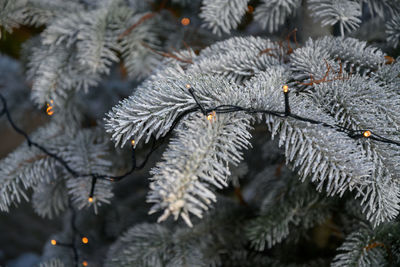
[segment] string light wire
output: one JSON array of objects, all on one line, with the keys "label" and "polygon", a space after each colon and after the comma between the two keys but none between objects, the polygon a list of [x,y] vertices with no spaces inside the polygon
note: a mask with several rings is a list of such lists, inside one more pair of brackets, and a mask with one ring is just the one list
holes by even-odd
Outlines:
[{"label": "string light wire", "polygon": [[170,134],[183,117],[193,112],[200,111],[209,118],[210,114],[219,114],[237,112],[241,111],[251,114],[255,114],[260,113],[283,118],[288,117],[313,124],[317,124],[347,133],[349,137],[354,138],[366,137],[376,141],[400,146],[400,142],[383,137],[369,130],[355,130],[341,126],[336,124],[334,125],[324,122],[304,117],[291,113],[289,102],[289,87],[286,85],[282,86],[284,95],[285,111],[266,110],[249,108],[233,105],[221,105],[207,109],[203,107],[190,84],[186,84],[185,86],[190,94],[193,98],[197,106],[182,112],[176,117],[167,133],[159,139],[159,143],[155,144],[157,139],[153,136],[153,141],[151,149],[147,154],[144,161],[137,167],[134,145],[136,141],[132,140],[132,162],[131,169],[122,175],[116,176],[94,173],[80,173],[74,170],[68,165],[66,161],[55,154],[50,152],[46,148],[31,140],[27,133],[18,127],[13,121],[9,112],[5,98],[0,93],[0,98],[3,104],[3,108],[0,112],[0,116],[6,114],[6,116],[13,129],[18,133],[24,136],[27,141],[29,146],[34,146],[63,165],[70,174],[75,177],[92,177],[91,189],[88,199],[89,202],[93,202],[94,198],[94,191],[97,179],[103,179],[111,181],[119,181],[131,174],[136,170],[143,168],[149,159],[151,155],[164,141]]},{"label": "string light wire", "polygon": [[[49,151],[46,148],[30,139],[29,135],[15,124],[8,109],[6,100],[1,93],[0,98],[3,105],[0,116],[6,115],[7,120],[15,131],[26,139],[29,147],[33,146],[37,148],[60,163],[73,177],[92,177],[91,187],[88,199],[89,202],[93,202],[95,186],[98,179],[105,179],[111,181],[119,181],[131,174],[136,170],[144,167],[151,155],[165,140],[184,116],[194,112],[199,111],[209,119],[209,116],[214,116],[218,114],[237,112],[241,111],[251,114],[255,114],[259,113],[284,118],[291,118],[297,120],[320,125],[341,131],[347,133],[349,137],[356,139],[362,137],[371,139],[376,141],[400,146],[400,142],[383,137],[369,130],[355,130],[338,125],[334,125],[324,122],[304,117],[291,113],[289,102],[289,89],[287,85],[283,86],[285,108],[284,112],[280,111],[255,109],[232,105],[221,105],[211,108],[206,109],[201,103],[197,97],[191,85],[186,84],[186,87],[196,103],[197,107],[186,110],[180,113],[173,122],[171,127],[165,135],[160,138],[158,144],[156,143],[157,139],[153,136],[153,142],[150,150],[141,164],[137,166],[134,146],[136,141],[131,140],[132,148],[132,164],[130,170],[119,176],[112,176],[104,174],[90,173],[80,173],[72,169],[64,159]],[[71,244],[63,243],[56,240],[51,240],[51,245],[60,246],[71,248],[73,252],[75,266],[78,266],[79,259],[78,250],[75,244],[75,240],[77,233],[81,238],[82,243],[87,244],[89,239],[80,233],[75,223],[76,217],[76,213],[69,200],[69,207],[71,210],[71,226],[73,235]],[[88,264],[85,260],[83,265]]]}]

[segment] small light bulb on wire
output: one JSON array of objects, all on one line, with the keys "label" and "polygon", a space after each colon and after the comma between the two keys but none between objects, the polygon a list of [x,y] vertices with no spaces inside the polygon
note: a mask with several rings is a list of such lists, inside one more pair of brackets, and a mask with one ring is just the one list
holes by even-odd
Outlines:
[{"label": "small light bulb on wire", "polygon": [[289,92],[289,88],[288,85],[284,85],[283,87],[283,91],[284,93],[288,93]]},{"label": "small light bulb on wire", "polygon": [[54,114],[53,108],[52,103],[53,105],[53,100],[50,100],[50,105],[49,103],[47,104],[46,113],[50,116]]},{"label": "small light bulb on wire", "polygon": [[91,204],[93,201],[93,197],[89,197],[88,200]]},{"label": "small light bulb on wire", "polygon": [[185,17],[181,19],[181,24],[184,26],[186,26],[190,24],[190,19],[186,17]]},{"label": "small light bulb on wire", "polygon": [[83,261],[82,264],[84,266],[88,266],[88,265],[87,261]]},{"label": "small light bulb on wire", "polygon": [[53,239],[51,240],[51,244],[55,246],[57,243],[57,241]]},{"label": "small light bulb on wire", "polygon": [[215,119],[216,114],[214,110],[213,112],[207,115],[207,118],[210,122],[214,117]]},{"label": "small light bulb on wire", "polygon": [[186,84],[185,86],[188,90],[189,88],[190,90],[191,86],[190,84]]},{"label": "small light bulb on wire", "polygon": [[368,130],[366,131],[364,131],[363,136],[367,138],[371,136],[371,132]]},{"label": "small light bulb on wire", "polygon": [[135,144],[135,140],[133,138],[131,141],[131,145],[134,146]]},{"label": "small light bulb on wire", "polygon": [[82,237],[81,241],[82,239],[82,243],[87,244],[89,242],[88,238],[84,236],[85,237]]}]

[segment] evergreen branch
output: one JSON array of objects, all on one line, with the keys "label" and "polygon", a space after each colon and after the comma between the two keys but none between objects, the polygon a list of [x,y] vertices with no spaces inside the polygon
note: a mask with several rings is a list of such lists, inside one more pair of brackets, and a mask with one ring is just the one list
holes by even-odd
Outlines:
[{"label": "evergreen branch", "polygon": [[311,85],[315,84],[311,81],[341,80],[345,80],[345,73],[351,74],[355,72],[362,74],[367,74],[380,69],[385,62],[385,54],[373,47],[367,46],[367,43],[351,38],[344,39],[327,36],[317,40],[308,40],[304,46],[295,50],[290,56],[290,65],[295,80],[299,81],[298,84]]},{"label": "evergreen branch", "polygon": [[266,48],[281,51],[282,49],[279,45],[267,39],[252,36],[247,38],[234,37],[224,41],[216,43],[203,50],[192,66],[190,66],[189,71],[196,73],[205,73],[217,75],[227,78],[230,81],[240,84],[257,74],[269,68],[279,65],[283,63],[283,58],[279,57],[272,57],[266,53],[262,53]]},{"label": "evergreen branch", "polygon": [[348,0],[338,0],[334,1],[326,0],[309,0],[309,7],[312,12],[312,16],[316,18],[322,22],[322,26],[333,25],[339,23],[341,35],[344,36],[344,32],[345,30],[349,32],[357,28],[361,22],[361,9],[360,4],[354,1]]},{"label": "evergreen branch", "polygon": [[306,230],[314,226],[323,222],[330,214],[329,204],[331,204],[329,200],[317,193],[311,184],[306,183],[302,184],[297,180],[293,179],[293,173],[289,172],[285,170],[283,175],[278,178],[284,180],[283,191],[282,188],[279,197],[272,198],[273,192],[268,193],[264,198],[261,209],[261,214],[254,219],[248,221],[245,228],[247,236],[252,243],[252,246],[261,251],[266,248],[270,248],[276,244],[281,242],[296,230]]},{"label": "evergreen branch", "polygon": [[[242,158],[239,149],[249,146],[248,140],[250,136],[247,130],[250,117],[237,114],[222,115],[206,119],[203,115],[192,116],[183,123],[184,132],[179,132],[177,137],[170,142],[169,149],[163,154],[163,161],[156,165],[156,168],[152,170],[153,177],[150,185],[151,191],[148,197],[148,202],[155,203],[149,213],[153,213],[160,210],[164,210],[164,214],[159,217],[159,221],[165,220],[169,215],[173,215],[176,220],[180,215],[189,226],[193,226],[188,214],[190,213],[202,218],[202,210],[207,210],[212,201],[216,201],[216,197],[207,184],[220,188],[227,185],[226,180],[229,175],[228,163],[238,164]],[[199,127],[203,131],[198,131]]]},{"label": "evergreen branch", "polygon": [[41,183],[36,185],[33,190],[32,205],[36,213],[43,217],[47,217],[51,219],[57,216],[67,208],[68,204],[68,196],[64,178],[57,177],[49,181],[45,181]]},{"label": "evergreen branch", "polygon": [[[135,14],[126,10],[125,14],[121,14],[121,19],[116,23],[116,27],[122,32],[119,37],[124,36],[118,39],[119,48],[129,75],[134,78],[141,79],[148,76],[153,70],[159,66],[161,56],[151,51],[159,51],[161,43],[159,39],[161,35],[158,30],[158,13],[141,13]],[[125,30],[128,26],[130,31]],[[130,26],[131,25],[136,26],[134,27]]]},{"label": "evergreen branch", "polygon": [[386,24],[386,28],[387,40],[392,46],[396,48],[399,44],[400,36],[400,15],[396,17],[395,17]]},{"label": "evergreen branch", "polygon": [[155,13],[147,13],[143,15],[138,21],[133,24],[126,30],[121,34],[118,37],[119,40],[123,38],[129,34],[138,26],[145,21],[152,18],[157,14]]},{"label": "evergreen branch", "polygon": [[260,24],[263,29],[267,28],[268,32],[272,33],[273,32],[277,31],[280,26],[284,24],[285,20],[296,11],[296,9],[300,7],[302,1],[298,0],[263,0],[261,4],[256,8],[255,12],[254,17]]},{"label": "evergreen branch", "polygon": [[234,252],[239,250],[244,239],[243,232],[238,227],[244,220],[247,214],[246,209],[227,199],[218,198],[218,210],[207,213],[206,217],[191,228],[171,227],[164,225],[144,223],[136,225],[127,230],[112,246],[108,254],[105,262],[105,266],[164,266],[173,267],[196,266],[230,266],[226,258],[226,251]]},{"label": "evergreen branch", "polygon": [[200,16],[205,22],[205,26],[211,29],[214,34],[220,35],[223,33],[229,33],[233,29],[237,27],[241,19],[247,10],[247,6],[248,0],[203,0],[201,10]]},{"label": "evergreen branch", "polygon": [[364,3],[366,3],[373,16],[378,16],[382,18],[386,19],[388,15],[392,15],[394,17],[399,14],[400,10],[399,4],[398,0],[359,0],[361,6]]},{"label": "evergreen branch", "polygon": [[53,258],[53,259],[48,260],[44,262],[41,262],[39,265],[39,267],[65,267],[64,263],[57,258]]},{"label": "evergreen branch", "polygon": [[334,257],[332,265],[333,267],[346,266],[344,267],[356,266],[383,266],[387,264],[386,257],[386,250],[380,246],[376,245],[371,245],[373,244],[380,241],[372,241],[372,244],[371,244],[371,240],[374,240],[372,231],[363,227],[361,230],[354,232],[347,236],[345,242],[337,249],[342,252]]}]

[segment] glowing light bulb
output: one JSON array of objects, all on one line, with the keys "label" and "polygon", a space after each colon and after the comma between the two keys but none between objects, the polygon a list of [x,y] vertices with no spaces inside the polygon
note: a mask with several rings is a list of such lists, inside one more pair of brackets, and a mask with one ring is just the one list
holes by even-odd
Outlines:
[{"label": "glowing light bulb", "polygon": [[191,85],[190,84],[186,84],[185,86],[187,89],[191,88]]},{"label": "glowing light bulb", "polygon": [[284,93],[288,93],[289,92],[289,88],[288,85],[284,85],[283,87],[283,91]]},{"label": "glowing light bulb", "polygon": [[181,20],[181,24],[184,26],[186,26],[190,24],[190,19],[185,17],[186,18],[182,18]]},{"label": "glowing light bulb", "polygon": [[89,241],[87,237],[82,237],[81,241],[82,239],[82,243],[87,244]]},{"label": "glowing light bulb", "polygon": [[88,266],[88,265],[87,261],[83,261],[82,264],[84,266]]},{"label": "glowing light bulb", "polygon": [[371,136],[371,132],[368,130],[364,132],[363,135],[363,136],[367,138]]},{"label": "glowing light bulb", "polygon": [[51,239],[51,244],[55,246],[57,243],[57,241],[53,239],[52,241]]},{"label": "glowing light bulb", "polygon": [[53,100],[50,100],[50,104],[47,104],[46,113],[50,116],[54,114],[53,108],[52,103],[53,105]]},{"label": "glowing light bulb", "polygon": [[215,111],[213,111],[213,112],[207,115],[207,118],[209,121],[213,119],[216,115]]},{"label": "glowing light bulb", "polygon": [[136,145],[135,144],[135,142],[134,138],[131,142],[132,146]]},{"label": "glowing light bulb", "polygon": [[89,197],[88,200],[91,204],[93,201],[93,197]]}]

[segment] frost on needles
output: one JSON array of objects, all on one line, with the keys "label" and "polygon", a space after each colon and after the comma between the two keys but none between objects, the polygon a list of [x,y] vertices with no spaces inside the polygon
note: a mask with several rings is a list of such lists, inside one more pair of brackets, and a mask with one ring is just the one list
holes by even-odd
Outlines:
[{"label": "frost on needles", "polygon": [[[347,78],[319,84],[301,90],[314,93],[290,94],[292,113],[329,123],[341,125],[356,130],[369,129],[396,138],[400,120],[395,114],[399,114],[398,95],[379,81],[377,76],[373,80],[364,74],[384,66],[385,61],[383,53],[356,40],[327,37],[306,43],[304,47],[296,49],[287,63],[282,59],[270,62],[262,59],[271,56],[255,53],[253,48],[259,43],[270,44],[270,40],[256,39],[251,37],[225,41],[220,45],[214,45],[214,52],[219,56],[208,55],[207,51],[193,59],[194,64],[183,70],[177,65],[175,69],[165,69],[138,88],[134,95],[117,106],[108,115],[106,127],[113,135],[113,139],[122,144],[133,138],[137,143],[143,138],[149,139],[153,133],[157,138],[164,135],[179,113],[197,106],[186,85],[194,89],[204,107],[215,107],[222,104],[238,105],[254,109],[284,110],[282,86],[292,80],[302,80],[305,84],[311,75],[316,79],[322,79],[329,65],[336,72],[348,66],[354,69],[352,75],[343,70],[342,76]],[[150,202],[157,202],[153,210],[164,209],[164,215],[159,219],[165,219],[168,214],[181,215],[189,225],[188,212],[201,216],[200,208],[205,209],[214,194],[201,192],[210,185],[221,186],[222,177],[212,177],[223,173],[223,165],[211,168],[227,155],[229,159],[235,159],[236,149],[230,157],[226,149],[232,145],[240,145],[240,136],[249,136],[246,130],[248,121],[262,120],[270,127],[273,136],[278,135],[280,145],[284,147],[287,160],[299,174],[303,181],[308,178],[317,183],[317,190],[325,190],[330,195],[343,195],[347,190],[353,191],[355,197],[359,197],[369,220],[375,225],[393,219],[399,212],[399,189],[396,181],[398,150],[396,145],[375,143],[364,139],[354,139],[345,134],[320,125],[315,125],[290,118],[278,118],[271,115],[247,117],[239,112],[241,118],[247,120],[235,122],[234,117],[228,120],[236,126],[232,129],[218,126],[226,120],[226,114],[216,115],[215,122],[207,120],[206,116],[200,117],[187,116],[184,123],[177,129],[177,139],[171,142],[171,147],[163,156],[165,162],[157,166],[149,197]],[[235,69],[240,61],[252,60],[254,69],[252,79],[231,73],[227,80],[237,81],[240,77],[241,83],[232,84],[220,78],[226,76],[220,68]],[[241,54],[233,53],[241,43],[248,45],[241,46]],[[213,68],[212,61],[222,62]],[[326,66],[321,57],[331,63]],[[203,187],[191,185],[194,181]],[[217,142],[219,146],[213,147],[212,142]],[[223,46],[219,53],[215,50]],[[249,60],[248,54],[255,56]],[[202,67],[203,62],[207,62],[206,67]],[[192,201],[200,201],[195,206]],[[202,174],[205,169],[209,175]]]},{"label": "frost on needles", "polygon": [[[0,161],[0,210],[12,213],[14,206],[31,199],[35,213],[47,218],[63,217],[62,231],[51,235],[44,248],[39,266],[116,266],[332,266],[393,266],[400,264],[399,222],[400,200],[400,90],[400,58],[395,58],[400,40],[400,2],[396,0],[259,0],[198,0],[194,1],[78,0],[0,0],[0,21],[2,38],[10,36],[20,26],[38,27],[41,31],[22,45],[20,62],[0,54],[0,92],[8,106],[0,106],[0,123],[9,123],[8,113],[22,130],[32,101],[38,109],[52,105],[54,113],[46,123],[28,135],[30,139],[46,148],[46,152],[26,141]],[[300,259],[291,256],[294,248],[310,241],[310,233],[319,227],[326,227],[340,242],[334,243],[335,256]],[[322,35],[310,39],[300,26],[297,33],[284,24],[303,26],[305,14],[316,25],[325,27]],[[372,26],[377,27],[373,40],[363,41]],[[81,236],[89,236],[89,246],[82,248]],[[180,23],[182,17],[190,18],[190,25]],[[283,93],[283,85],[288,85],[289,92]]]}]

